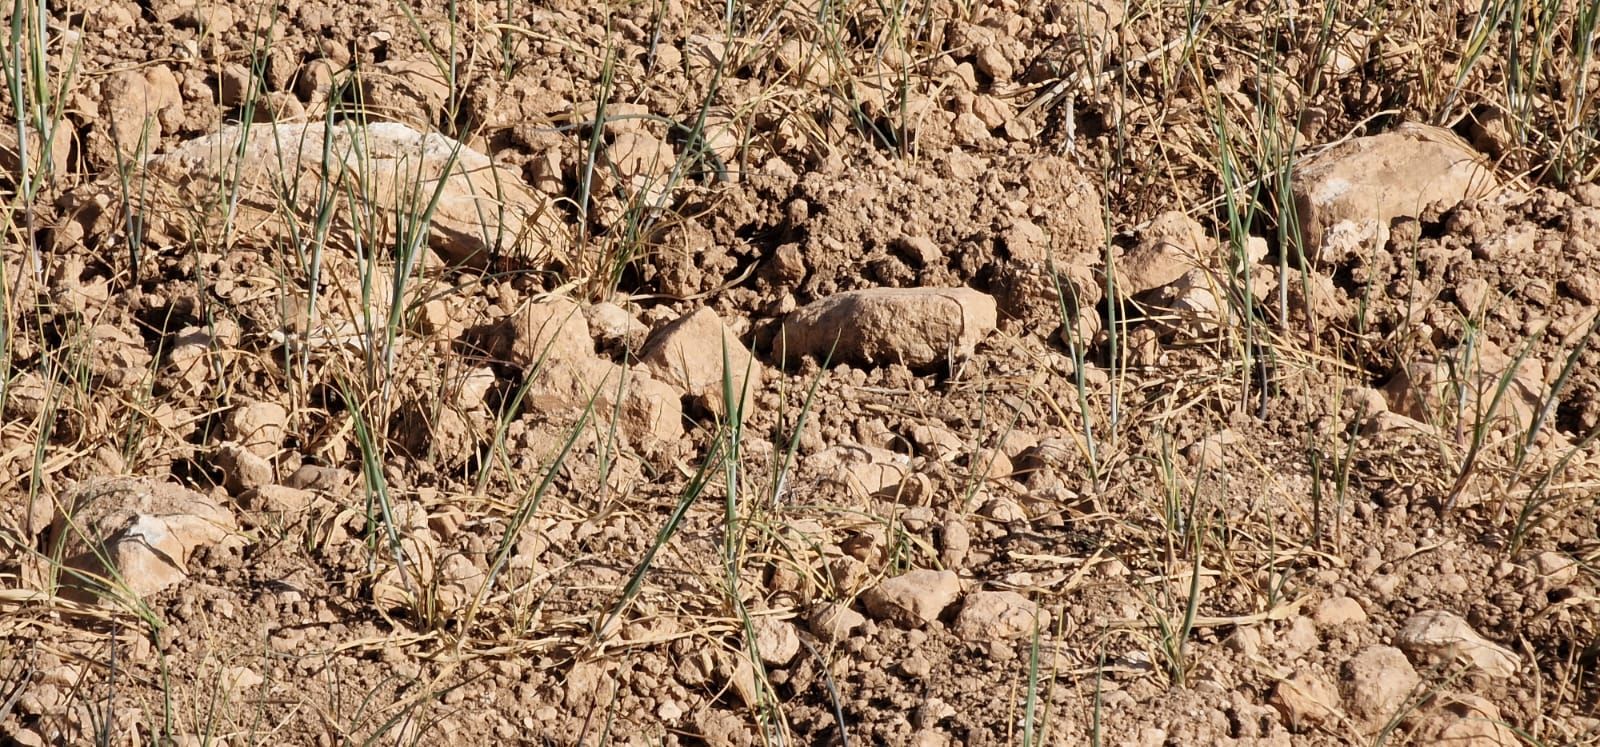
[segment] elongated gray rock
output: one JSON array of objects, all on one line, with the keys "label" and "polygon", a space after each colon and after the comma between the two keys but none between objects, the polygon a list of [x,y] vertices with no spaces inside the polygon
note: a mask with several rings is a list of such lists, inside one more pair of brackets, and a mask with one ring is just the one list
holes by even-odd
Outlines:
[{"label": "elongated gray rock", "polygon": [[1487,195],[1498,186],[1491,167],[1463,139],[1446,129],[1407,123],[1390,132],[1349,140],[1315,156],[1299,167],[1290,182],[1306,255],[1332,261],[1342,258],[1324,251],[1325,242],[1337,232],[1381,248],[1388,238],[1390,221],[1399,216],[1417,216],[1434,201],[1453,205],[1465,199]]},{"label": "elongated gray rock", "polygon": [[[180,243],[200,239],[259,245],[307,244],[324,215],[330,222],[328,241],[333,247],[352,246],[359,235],[370,249],[395,246],[397,231],[408,228],[434,204],[424,244],[448,264],[484,266],[499,255],[520,264],[536,262],[570,240],[570,231],[547,196],[528,187],[514,171],[498,166],[486,155],[436,133],[423,133],[395,121],[358,125],[314,123],[233,125],[178,145],[169,152],[149,158],[133,196],[154,240]],[[121,195],[117,184],[98,184],[76,192],[68,207],[80,229],[65,236],[101,233]],[[225,230],[231,209],[231,231]]]},{"label": "elongated gray rock", "polygon": [[906,628],[920,627],[937,619],[958,597],[961,589],[958,576],[953,571],[913,570],[898,576],[886,579],[864,592],[862,598],[867,610],[874,618],[890,620]]},{"label": "elongated gray rock", "polygon": [[120,596],[146,597],[187,579],[190,559],[202,547],[217,545],[235,536],[238,526],[231,511],[204,495],[170,483],[145,478],[104,477],[85,480],[60,496],[61,509],[52,525],[52,551],[62,558],[63,572],[61,578],[64,596],[82,600]]},{"label": "elongated gray rock", "polygon": [[1400,648],[1416,656],[1468,664],[1492,677],[1503,679],[1512,677],[1521,666],[1521,659],[1515,652],[1486,639],[1474,630],[1466,620],[1452,613],[1441,610],[1427,610],[1414,615],[1404,625],[1396,637]]},{"label": "elongated gray rock", "polygon": [[977,591],[968,595],[954,622],[954,630],[964,641],[985,642],[1030,636],[1036,629],[1048,631],[1051,623],[1051,613],[1040,609],[1037,604],[1016,592],[1003,590],[999,591]]},{"label": "elongated gray rock", "polygon": [[759,389],[763,374],[762,366],[715,312],[702,308],[669,323],[654,333],[641,352],[640,358],[656,378],[677,387],[706,410],[720,415],[725,413],[724,373],[728,378],[736,406],[753,406],[752,398]]},{"label": "elongated gray rock", "polygon": [[969,288],[878,288],[841,293],[818,301],[791,313],[782,326],[782,333],[774,343],[774,357],[781,359],[793,355],[830,356],[832,362],[876,366],[901,363],[913,369],[931,367],[949,360],[969,356],[980,341],[997,327],[997,306],[993,297]]}]

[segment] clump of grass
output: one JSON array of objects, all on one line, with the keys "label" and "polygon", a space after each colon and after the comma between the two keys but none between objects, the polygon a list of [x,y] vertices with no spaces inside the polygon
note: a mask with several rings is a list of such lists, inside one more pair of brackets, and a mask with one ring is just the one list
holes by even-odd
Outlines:
[{"label": "clump of grass", "polygon": [[[508,520],[483,581],[463,616],[465,626],[469,628],[492,591],[497,580],[508,564],[512,553],[524,528],[534,516],[551,490],[566,461],[593,414],[596,401],[609,382],[602,380],[597,386],[577,421],[570,429],[560,449],[550,461],[538,483],[524,492],[518,501],[516,510]],[[519,402],[528,385],[543,368],[543,354],[541,360],[515,395],[514,402]],[[508,412],[516,411],[514,403]],[[622,395],[620,390],[617,396],[620,402]]]},{"label": "clump of grass", "polygon": [[[54,145],[64,123],[67,94],[77,70],[79,46],[72,47],[68,64],[64,70],[52,70],[49,33],[50,12],[44,3],[30,3],[25,0],[14,0],[10,12],[9,44],[0,53],[0,63],[12,107],[10,124],[15,128],[17,141],[17,166],[15,199],[23,217],[21,238],[27,248],[35,281],[42,280],[45,272],[44,261],[39,249],[39,229],[38,199],[63,175],[55,173]],[[40,152],[32,152],[35,144]]]},{"label": "clump of grass", "polygon": [[[1168,441],[1164,439],[1159,466],[1165,491],[1162,510],[1165,568],[1171,569],[1185,555],[1190,555],[1187,592],[1182,598],[1181,614],[1173,616],[1166,612],[1175,606],[1173,599],[1164,598],[1154,615],[1159,636],[1157,643],[1172,684],[1180,687],[1186,684],[1191,667],[1188,649],[1200,603],[1203,549],[1208,522],[1200,517],[1198,504],[1203,480],[1197,477],[1192,480],[1186,499],[1183,493],[1182,481],[1177,474]],[[1170,597],[1171,583],[1160,582],[1162,597]]]},{"label": "clump of grass", "polygon": [[[1060,274],[1053,265],[1049,269],[1055,289],[1062,329],[1068,332],[1070,354],[1076,374],[1075,379],[1075,392],[1082,424],[1083,442],[1090,471],[1090,478],[1097,490],[1103,487],[1104,468],[1101,462],[1101,450],[1090,414],[1087,376],[1085,370],[1088,350],[1093,341],[1083,339],[1078,323],[1079,314],[1083,313],[1070,283],[1062,284]],[[1115,394],[1113,393],[1113,412],[1115,412]],[[1108,305],[1112,307],[1118,305],[1114,301]]]},{"label": "clump of grass", "polygon": [[1566,4],[1553,0],[1491,0],[1480,5],[1461,48],[1453,79],[1437,112],[1439,122],[1451,122],[1464,107],[1504,125],[1511,142],[1503,143],[1516,165],[1560,186],[1592,181],[1600,171],[1600,128],[1594,121],[1600,98],[1591,65],[1597,50],[1596,31],[1600,26],[1600,5],[1593,2]]}]

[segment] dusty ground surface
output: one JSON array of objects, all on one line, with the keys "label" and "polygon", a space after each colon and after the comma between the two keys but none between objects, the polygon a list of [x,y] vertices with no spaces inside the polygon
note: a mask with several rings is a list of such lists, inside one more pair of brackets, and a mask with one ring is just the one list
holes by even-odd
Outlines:
[{"label": "dusty ground surface", "polygon": [[[1379,5],[1130,2],[814,4],[554,3],[101,1],[63,9],[46,21],[51,85],[5,91],[6,110],[44,111],[28,138],[1,140],[8,191],[4,405],[0,444],[0,734],[18,744],[1119,744],[1600,744],[1600,463],[1590,439],[1600,425],[1600,186],[1596,186],[1594,3],[1551,3],[1547,17],[1493,2],[1405,10]],[[1523,96],[1506,103],[1527,30],[1549,29]]]}]

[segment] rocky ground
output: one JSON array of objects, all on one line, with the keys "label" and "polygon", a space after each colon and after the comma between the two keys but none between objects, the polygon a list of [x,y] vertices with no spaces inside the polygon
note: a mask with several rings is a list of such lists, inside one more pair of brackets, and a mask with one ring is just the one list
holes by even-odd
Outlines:
[{"label": "rocky ground", "polygon": [[1148,2],[678,3],[104,0],[79,7],[10,7],[0,171],[6,202],[0,394],[0,732],[13,744],[1014,744],[1600,744],[1600,152],[1600,4],[1583,2],[1193,4]]}]

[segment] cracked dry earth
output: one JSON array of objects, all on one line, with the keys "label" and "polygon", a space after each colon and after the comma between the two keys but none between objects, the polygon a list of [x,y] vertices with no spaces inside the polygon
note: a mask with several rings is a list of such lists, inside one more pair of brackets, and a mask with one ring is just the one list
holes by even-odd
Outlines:
[{"label": "cracked dry earth", "polygon": [[[690,4],[98,1],[54,12],[45,24],[62,94],[59,129],[0,141],[13,225],[4,253],[7,332],[0,448],[0,732],[10,744],[766,744],[1487,745],[1600,743],[1600,457],[1590,439],[1600,424],[1600,185],[1540,178],[1488,107],[1443,122],[1415,68],[1472,24],[1477,5],[1419,10],[1420,25],[1339,15],[1332,48],[1282,44],[1282,71],[1261,75],[1238,43],[1324,12],[1227,2],[1195,43],[1179,7],[1102,0],[860,7]],[[1299,138],[1293,170],[1263,174],[1272,198],[1218,168],[1227,131],[1246,149],[1279,130]],[[19,202],[28,170],[47,174],[30,205]],[[1262,204],[1240,221],[1228,185]]]}]

